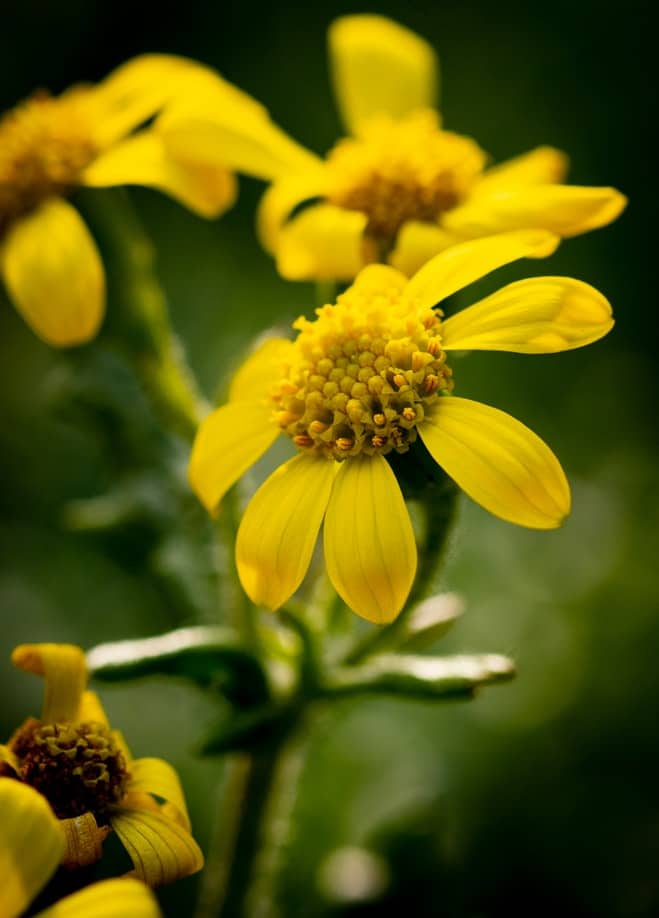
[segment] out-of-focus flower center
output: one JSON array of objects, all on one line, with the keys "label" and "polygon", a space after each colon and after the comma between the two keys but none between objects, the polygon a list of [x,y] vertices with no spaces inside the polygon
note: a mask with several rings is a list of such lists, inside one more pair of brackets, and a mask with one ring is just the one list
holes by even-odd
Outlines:
[{"label": "out-of-focus flower center", "polygon": [[128,777],[127,764],[110,731],[103,725],[96,722],[43,724],[36,719],[29,719],[14,735],[9,745],[18,759],[20,767],[19,776],[46,797],[59,818],[70,818],[90,811],[97,817],[101,817],[124,796]]},{"label": "out-of-focus flower center", "polygon": [[94,158],[96,151],[83,103],[84,91],[74,90],[56,99],[42,91],[0,117],[0,237],[13,220],[29,212],[50,195],[67,194],[77,183],[81,170]]},{"label": "out-of-focus flower center", "polygon": [[375,118],[364,126],[358,139],[347,138],[339,141],[328,156],[327,165],[329,188],[327,195],[330,202],[342,207],[363,212],[368,216],[367,235],[381,245],[391,245],[403,224],[408,221],[436,222],[442,212],[449,210],[462,201],[484,168],[486,156],[472,139],[440,130],[437,113],[422,109],[397,121],[385,116]]},{"label": "out-of-focus flower center", "polygon": [[276,422],[300,449],[316,452],[338,460],[364,453],[406,452],[417,437],[416,425],[423,420],[425,411],[441,394],[452,391],[451,371],[441,346],[440,313],[418,305],[394,287],[377,292],[362,287],[358,283],[338,298],[336,305],[326,305],[316,311],[318,318],[312,321],[300,318],[293,324],[299,331],[290,363],[284,368],[284,376],[272,390]]}]

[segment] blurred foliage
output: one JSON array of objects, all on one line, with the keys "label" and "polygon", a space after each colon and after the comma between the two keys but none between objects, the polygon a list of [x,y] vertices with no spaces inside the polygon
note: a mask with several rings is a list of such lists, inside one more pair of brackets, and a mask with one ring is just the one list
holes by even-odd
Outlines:
[{"label": "blurred foliage", "polygon": [[[631,207],[614,227],[565,243],[550,261],[514,265],[470,293],[530,274],[572,274],[599,287],[613,301],[618,323],[609,338],[587,350],[542,358],[483,353],[454,362],[457,390],[512,412],[552,443],[574,486],[574,513],[563,530],[539,534],[510,527],[464,501],[442,585],[465,595],[465,612],[441,645],[452,653],[490,651],[514,657],[519,679],[468,704],[442,706],[385,699],[346,700],[318,720],[295,802],[294,832],[286,839],[280,895],[284,915],[381,915],[402,907],[416,916],[564,915],[639,918],[659,912],[659,743],[655,717],[659,705],[656,446],[657,320],[649,265],[652,239],[647,190],[656,186],[647,112],[648,61],[655,57],[647,5],[635,0],[615,14],[595,2],[530,5],[514,0],[411,4],[367,1],[359,7],[391,15],[425,35],[441,51],[445,124],[475,137],[497,160],[545,142],[570,151],[573,181],[618,185],[631,197]],[[7,656],[16,642],[65,639],[82,644],[141,637],[194,623],[216,624],[216,581],[207,571],[226,569],[231,560],[208,557],[208,522],[184,489],[185,452],[162,435],[148,405],[108,340],[69,355],[53,353],[33,338],[5,300],[0,302],[0,604],[2,611],[0,732],[5,736],[40,703],[38,682],[11,671]],[[191,55],[214,66],[263,101],[294,136],[322,152],[339,133],[326,73],[324,30],[334,15],[355,10],[346,3],[159,5],[7,0],[0,35],[0,109],[42,85],[57,91],[80,79],[96,79],[134,52],[159,50]],[[209,398],[216,392],[253,336],[314,306],[311,288],[280,281],[252,233],[258,184],[243,180],[239,206],[219,222],[206,224],[162,197],[137,190],[132,197],[154,241],[174,320]],[[101,688],[112,722],[122,727],[136,755],[164,755],[181,770],[200,843],[208,847],[221,761],[197,759],[192,749],[217,715],[211,700],[191,685],[155,677],[139,683]],[[187,915],[197,877],[160,894],[168,915]],[[234,594],[222,584],[225,612]]]}]

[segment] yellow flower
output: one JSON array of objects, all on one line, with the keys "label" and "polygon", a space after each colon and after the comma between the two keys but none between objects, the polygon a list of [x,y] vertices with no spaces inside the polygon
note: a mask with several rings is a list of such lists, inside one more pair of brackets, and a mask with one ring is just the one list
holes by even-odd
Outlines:
[{"label": "yellow flower", "polygon": [[531,354],[560,352],[596,341],[612,328],[611,308],[603,296],[587,284],[568,278],[540,277],[514,283],[446,320],[435,304],[494,269],[523,256],[547,256],[556,246],[559,238],[543,231],[516,231],[460,244],[436,256],[410,279],[390,266],[374,265],[364,268],[336,304],[316,309],[316,320],[297,319],[297,340],[270,339],[247,360],[232,382],[229,403],[213,412],[201,425],[194,444],[189,471],[192,487],[210,512],[215,512],[226,490],[258,459],[282,432],[291,437],[299,453],[275,471],[253,496],[240,525],[236,548],[237,567],[244,589],[255,603],[277,609],[299,587],[308,567],[323,518],[325,563],[334,588],[355,612],[380,624],[396,617],[408,595],[416,569],[416,544],[401,490],[385,457],[389,452],[406,453],[419,435],[429,454],[467,494],[493,514],[520,525],[541,529],[558,527],[571,509],[568,483],[555,455],[534,433],[502,411],[452,395],[453,381],[446,355],[455,350],[493,350]]},{"label": "yellow flower", "polygon": [[339,141],[323,161],[295,145],[270,123],[238,124],[219,111],[192,119],[176,107],[164,117],[163,134],[167,148],[209,164],[220,160],[273,183],[263,198],[258,219],[261,243],[275,255],[280,273],[288,279],[351,280],[366,263],[384,261],[411,275],[431,257],[456,242],[517,229],[545,229],[566,238],[606,225],[619,215],[627,201],[616,189],[563,185],[568,159],[558,150],[544,146],[486,170],[487,156],[473,139],[444,130],[435,107],[439,69],[434,51],[422,38],[392,21],[376,15],[355,15],[339,18],[329,29],[330,63],[339,110],[350,136]]},{"label": "yellow flower", "polygon": [[186,803],[177,774],[167,762],[156,758],[133,759],[120,733],[111,728],[97,695],[85,689],[87,676],[84,652],[76,646],[63,644],[32,644],[17,646],[11,657],[16,667],[45,677],[45,696],[41,719],[29,718],[0,749],[0,774],[10,775],[31,786],[46,798],[57,816],[66,842],[61,862],[70,869],[99,861],[105,837],[114,830],[134,864],[134,875],[152,886],[168,883],[202,869],[204,856],[191,835]]},{"label": "yellow flower", "polygon": [[[5,918],[16,918],[23,913],[54,873],[62,859],[66,845],[60,824],[43,796],[30,787],[8,777],[0,777],[0,810],[2,817],[0,832],[0,914]],[[128,918],[157,918],[161,914],[153,894],[145,885],[136,879],[122,878],[99,882],[59,901],[53,906],[38,913],[39,918]]]},{"label": "yellow flower", "polygon": [[156,126],[135,131],[180,94],[190,94],[211,104],[261,112],[261,108],[206,68],[185,59],[161,55],[146,55],[129,61],[96,86],[75,86],[56,98],[41,91],[0,118],[0,275],[14,304],[36,334],[53,346],[70,346],[90,340],[98,330],[105,310],[105,283],[102,263],[94,240],[76,209],[65,198],[79,186],[105,187],[128,184],[148,185],[167,193],[203,217],[215,217],[234,202],[236,187],[234,175],[223,164],[201,165],[166,150]]}]

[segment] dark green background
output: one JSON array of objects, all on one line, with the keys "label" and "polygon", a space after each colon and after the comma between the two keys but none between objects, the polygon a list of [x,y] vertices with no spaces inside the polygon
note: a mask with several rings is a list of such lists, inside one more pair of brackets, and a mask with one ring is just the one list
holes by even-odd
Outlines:
[{"label": "dark green background", "polygon": [[[371,10],[393,16],[426,36],[442,55],[444,123],[475,138],[498,160],[547,142],[571,153],[573,182],[618,186],[632,202],[615,226],[565,243],[548,262],[515,265],[482,285],[483,290],[532,273],[572,274],[599,287],[613,303],[618,323],[608,339],[581,352],[545,357],[474,354],[455,363],[456,390],[507,410],[537,430],[556,450],[574,487],[574,513],[564,529],[550,534],[515,529],[465,501],[444,578],[446,588],[464,593],[467,613],[442,646],[453,652],[499,651],[516,657],[519,679],[468,704],[432,708],[381,700],[347,705],[321,722],[306,770],[281,884],[283,915],[380,914],[401,906],[414,916],[649,916],[659,913],[659,819],[657,707],[659,700],[655,390],[657,307],[655,290],[656,148],[650,144],[650,64],[656,49],[645,4],[470,2],[411,4],[163,4],[156,9],[133,3],[4,1],[0,38],[0,110],[42,85],[57,91],[80,79],[96,80],[135,52],[160,50],[198,57],[259,98],[295,137],[322,153],[340,132],[327,78],[324,29],[336,14]],[[101,345],[73,355],[53,353],[31,335],[6,301],[0,299],[0,460],[2,471],[0,539],[0,737],[38,706],[37,682],[10,670],[8,653],[19,640],[69,640],[83,644],[151,633],[214,614],[204,571],[204,517],[192,508],[182,521],[192,539],[158,543],[156,524],[140,521],[110,536],[72,533],[61,525],[66,502],[106,492],[130,471],[137,453],[145,470],[158,454],[157,428]],[[136,191],[133,199],[155,242],[176,328],[207,391],[211,394],[255,333],[313,307],[312,288],[282,282],[254,238],[252,223],[259,187],[243,180],[238,206],[217,223],[205,223],[156,193]],[[219,764],[195,759],[190,750],[216,714],[209,700],[188,687],[155,681],[103,690],[109,712],[138,754],[164,755],[182,770],[199,839],[207,844]],[[324,897],[316,878],[327,854],[342,845],[365,845],[388,861],[392,883],[377,907],[340,907]],[[93,380],[102,371],[116,383],[119,406],[93,425],[79,402],[99,400]],[[194,879],[162,894],[171,915],[190,915]],[[185,595],[167,591],[163,572],[182,567],[189,589]]]}]

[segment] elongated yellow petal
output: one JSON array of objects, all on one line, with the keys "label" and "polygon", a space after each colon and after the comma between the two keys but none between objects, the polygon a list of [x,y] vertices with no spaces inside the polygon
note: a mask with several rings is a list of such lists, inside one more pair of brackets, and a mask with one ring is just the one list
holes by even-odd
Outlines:
[{"label": "elongated yellow petal", "polygon": [[442,397],[436,410],[425,418],[418,430],[431,455],[470,497],[490,512],[508,521],[531,528],[548,529],[559,526],[570,511],[570,495],[569,486],[559,462],[546,444],[533,432],[506,413],[475,401],[453,397]]},{"label": "elongated yellow petal", "polygon": [[60,827],[64,835],[66,847],[61,860],[63,866],[69,869],[76,869],[92,865],[101,859],[103,851],[103,843],[112,830],[107,826],[99,827],[92,812],[87,812],[80,816],[60,820]]},{"label": "elongated yellow petal", "polygon": [[246,510],[239,528],[236,544],[236,559],[239,576],[244,589],[255,604],[264,605],[274,610],[286,602],[300,585],[307,571],[329,497],[337,464],[324,458],[300,454],[279,467],[256,492]]},{"label": "elongated yellow petal", "polygon": [[367,217],[360,212],[347,210],[328,204],[319,204],[306,209],[283,227],[280,233],[276,251],[277,269],[283,277],[290,280],[322,280],[345,281],[352,280],[366,262],[363,240]]},{"label": "elongated yellow petal", "polygon": [[549,146],[540,146],[526,153],[496,165],[487,170],[472,190],[472,194],[487,194],[499,191],[507,191],[519,186],[546,185],[563,181],[567,173],[569,162],[567,155],[561,151]]},{"label": "elongated yellow petal", "polygon": [[429,260],[460,240],[454,235],[434,224],[415,221],[409,221],[403,225],[398,235],[395,246],[389,258],[390,263],[399,270],[410,277],[423,267]]},{"label": "elongated yellow petal", "polygon": [[94,187],[107,187],[127,184],[151,187],[167,193],[201,216],[209,218],[217,216],[233,204],[236,196],[236,182],[234,177],[225,167],[188,162],[169,154],[165,148],[161,137],[153,130],[147,130],[129,138],[111,148],[91,163],[83,173],[82,184]]},{"label": "elongated yellow petal", "polygon": [[362,123],[371,116],[381,114],[400,117],[415,109],[435,106],[438,90],[438,62],[432,47],[416,34],[391,20],[378,15],[352,15],[339,18],[331,25],[328,35],[331,71],[338,106],[346,127],[353,133],[358,133]]},{"label": "elongated yellow petal", "polygon": [[5,745],[0,745],[0,776],[9,774],[13,772],[18,775],[19,769],[19,762],[15,755],[9,747]]},{"label": "elongated yellow petal", "polygon": [[2,817],[0,837],[0,913],[4,918],[14,918],[22,913],[56,869],[64,849],[64,839],[57,820],[44,797],[30,787],[10,778],[0,776],[0,813]]},{"label": "elongated yellow petal", "polygon": [[166,884],[199,871],[204,866],[203,854],[191,834],[177,822],[163,815],[146,809],[132,809],[121,807],[111,813],[111,824],[133,862],[135,875],[151,886]]},{"label": "elongated yellow petal", "polygon": [[256,462],[275,440],[280,431],[271,419],[271,409],[262,401],[230,403],[215,410],[201,424],[194,442],[188,472],[191,486],[209,512],[215,513],[222,498],[226,492],[252,464]]},{"label": "elongated yellow petal", "polygon": [[339,594],[356,613],[374,623],[383,624],[396,618],[407,598],[416,572],[417,552],[411,523],[400,488],[389,465],[381,455],[369,457],[350,458],[342,463],[334,483],[325,519],[324,534],[324,548],[327,570],[332,583]]},{"label": "elongated yellow petal", "polygon": [[445,214],[442,224],[449,230],[468,235],[480,235],[518,229],[544,229],[565,237],[571,237],[607,225],[616,219],[626,206],[627,200],[617,189],[562,185],[536,185],[517,190],[476,196],[463,205]]},{"label": "elongated yellow petal", "polygon": [[105,311],[105,284],[103,268],[95,242],[77,211],[64,200],[53,198],[44,203],[32,213],[18,220],[8,232],[0,248],[0,271],[15,306],[35,333],[50,345],[61,347],[85,343],[96,335]]},{"label": "elongated yellow petal", "polygon": [[577,280],[559,277],[531,278],[508,285],[496,293],[444,321],[442,325],[442,345],[445,350],[490,350],[532,354],[553,353],[580,347],[597,340],[609,332],[614,323],[610,303],[594,287]]},{"label": "elongated yellow petal", "polygon": [[235,374],[232,380],[229,392],[229,401],[234,402],[254,401],[267,396],[269,390],[282,374],[281,366],[286,360],[292,348],[292,342],[286,339],[274,337],[265,340],[249,355]]},{"label": "elongated yellow petal", "polygon": [[78,709],[74,718],[75,722],[92,722],[99,723],[109,728],[110,725],[106,713],[98,696],[94,691],[86,690],[82,695]]},{"label": "elongated yellow petal", "polygon": [[38,918],[161,918],[161,913],[156,898],[149,888],[137,879],[125,877],[95,883],[63,899],[44,911],[39,912]]},{"label": "elongated yellow petal", "polygon": [[173,767],[166,761],[156,758],[138,758],[131,763],[129,783],[127,789],[127,793],[144,793],[156,796],[172,805],[176,814],[176,820],[189,832],[191,827],[185,799],[179,778]]},{"label": "elongated yellow petal", "polygon": [[416,299],[425,306],[432,307],[457,291],[502,266],[523,257],[544,257],[553,253],[559,242],[558,237],[548,232],[532,230],[504,233],[455,245],[436,256],[412,277],[405,291],[407,295]]},{"label": "elongated yellow petal", "polygon": [[259,205],[257,216],[257,230],[261,243],[266,250],[272,253],[276,249],[281,229],[293,210],[303,202],[324,196],[326,189],[326,180],[325,171],[319,168],[281,179],[270,186],[263,196]]},{"label": "elongated yellow petal", "polygon": [[17,646],[12,653],[12,663],[21,670],[45,677],[44,700],[41,720],[45,723],[49,723],[75,720],[87,681],[87,673],[84,653],[80,648],[74,645],[50,643],[26,644]]}]

